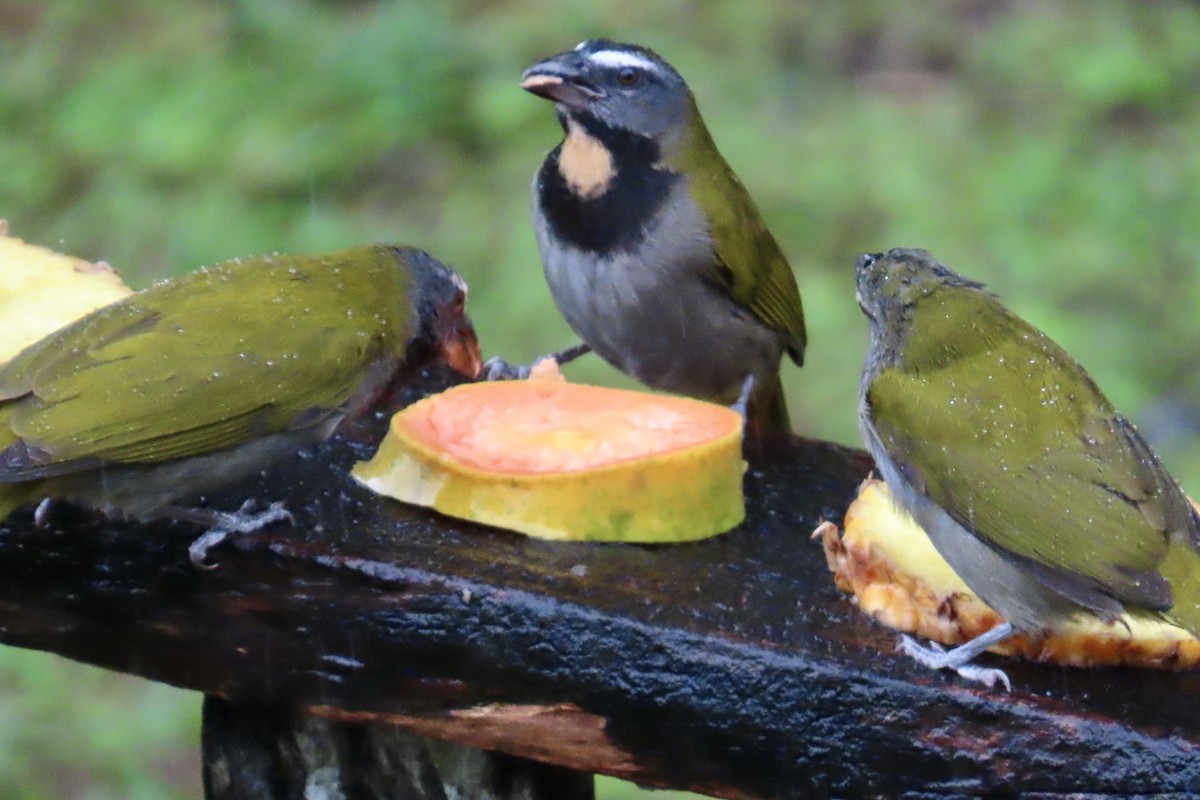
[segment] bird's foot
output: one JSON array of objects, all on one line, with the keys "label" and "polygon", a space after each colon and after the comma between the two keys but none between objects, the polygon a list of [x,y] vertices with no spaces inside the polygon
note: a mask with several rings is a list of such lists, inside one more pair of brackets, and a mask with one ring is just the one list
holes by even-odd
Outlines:
[{"label": "bird's foot", "polygon": [[530,365],[510,365],[503,357],[496,356],[489,359],[483,364],[481,373],[486,381],[505,380],[521,380],[528,379],[533,368],[538,364],[547,360],[554,360],[560,367],[591,351],[590,347],[585,344],[579,344],[536,359]]},{"label": "bird's foot", "polygon": [[933,641],[928,645],[922,645],[907,635],[901,636],[897,648],[924,666],[934,669],[951,669],[965,679],[982,683],[990,689],[1001,683],[1007,691],[1011,691],[1011,683],[1005,672],[999,669],[982,667],[971,663],[973,659],[988,648],[1013,635],[1012,625],[1004,623],[956,648],[948,650]]},{"label": "bird's foot", "polygon": [[188,517],[195,520],[205,517],[210,528],[189,546],[189,558],[195,566],[204,569],[213,569],[218,565],[207,561],[208,551],[233,534],[242,534],[257,531],[273,523],[286,520],[290,523],[294,523],[293,515],[286,509],[283,502],[273,502],[263,511],[255,512],[256,501],[251,499],[244,502],[236,512],[226,512],[208,509],[192,509]]},{"label": "bird's foot", "polygon": [[480,373],[486,381],[515,380],[524,380],[528,378],[533,365],[511,365],[502,356],[495,356],[484,361]]}]

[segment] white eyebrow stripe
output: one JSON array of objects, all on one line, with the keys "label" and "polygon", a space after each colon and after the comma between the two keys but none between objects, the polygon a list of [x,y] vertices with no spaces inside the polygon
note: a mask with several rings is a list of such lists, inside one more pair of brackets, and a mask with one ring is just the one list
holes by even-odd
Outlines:
[{"label": "white eyebrow stripe", "polygon": [[589,60],[602,66],[617,68],[632,67],[650,71],[657,71],[658,67],[653,61],[634,53],[616,50],[601,50],[587,56]]}]

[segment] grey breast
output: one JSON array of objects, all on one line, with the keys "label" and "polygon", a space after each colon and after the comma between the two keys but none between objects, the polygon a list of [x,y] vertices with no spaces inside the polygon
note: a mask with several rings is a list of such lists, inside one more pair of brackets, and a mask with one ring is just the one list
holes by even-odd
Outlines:
[{"label": "grey breast", "polygon": [[681,181],[653,220],[647,223],[642,241],[631,249],[603,255],[554,241],[534,195],[535,228],[548,284],[557,307],[576,334],[607,362],[653,388],[732,403],[748,373],[772,377],[783,351],[780,337],[735,303],[717,277],[712,244],[701,213]]}]

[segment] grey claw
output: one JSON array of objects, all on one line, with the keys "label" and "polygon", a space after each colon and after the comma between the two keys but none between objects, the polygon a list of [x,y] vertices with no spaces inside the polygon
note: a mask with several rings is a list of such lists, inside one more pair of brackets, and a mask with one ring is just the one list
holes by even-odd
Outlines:
[{"label": "grey claw", "polygon": [[[927,645],[922,645],[913,638],[907,635],[901,635],[897,643],[896,650],[902,652],[923,664],[936,669],[941,668],[942,664],[938,661],[937,656],[946,652],[944,647],[937,642],[931,641]],[[929,663],[933,661],[938,663]]]},{"label": "grey claw", "polygon": [[531,365],[513,366],[501,357],[496,356],[485,361],[481,369],[481,373],[487,381],[502,380],[523,380],[528,379],[534,366],[546,360],[553,360],[560,366],[567,364],[585,354],[591,352],[590,346],[583,344],[578,344],[548,355],[537,358]]},{"label": "grey claw", "polygon": [[1007,691],[1011,692],[1011,684],[1010,680],[1004,671],[994,668],[987,668],[971,664],[965,664],[954,669],[961,677],[982,683],[990,689],[995,687],[997,683],[1001,683]]},{"label": "grey claw", "polygon": [[203,534],[190,544],[188,550],[190,560],[195,567],[206,570],[213,570],[220,566],[216,563],[207,563],[208,550],[225,540],[230,532],[222,529],[213,529]]},{"label": "grey claw", "polygon": [[39,528],[45,528],[48,522],[52,500],[50,497],[45,497],[39,503],[34,512],[34,523]]},{"label": "grey claw", "polygon": [[481,373],[485,381],[491,382],[505,379],[509,367],[506,361],[501,357],[497,356],[488,359],[482,364]]},{"label": "grey claw", "polygon": [[519,380],[528,379],[530,372],[530,366],[513,366],[501,357],[497,356],[489,359],[485,362],[481,371],[487,381],[510,380]]},{"label": "grey claw", "polygon": [[755,375],[751,374],[745,378],[737,400],[731,408],[742,417],[744,423],[748,420],[748,403],[756,383]]},{"label": "grey claw", "polygon": [[897,648],[919,663],[932,669],[951,669],[965,679],[982,683],[990,689],[1002,683],[1007,691],[1011,691],[1011,683],[1005,672],[999,669],[984,667],[962,661],[963,656],[960,650],[947,650],[936,641],[923,645],[907,635],[901,635]]},{"label": "grey claw", "polygon": [[208,564],[207,559],[208,551],[226,539],[229,535],[254,532],[272,523],[284,521],[294,525],[294,517],[282,501],[273,502],[264,511],[252,513],[258,502],[252,499],[244,502],[236,512],[216,512],[215,516],[216,524],[189,545],[189,557],[193,564],[202,569],[210,570],[218,567],[216,563]]},{"label": "grey claw", "polygon": [[283,501],[275,501],[270,504],[260,517],[268,517],[262,524],[264,525],[270,522],[282,521],[286,520],[290,525],[294,526],[295,522],[293,514],[287,510]]}]

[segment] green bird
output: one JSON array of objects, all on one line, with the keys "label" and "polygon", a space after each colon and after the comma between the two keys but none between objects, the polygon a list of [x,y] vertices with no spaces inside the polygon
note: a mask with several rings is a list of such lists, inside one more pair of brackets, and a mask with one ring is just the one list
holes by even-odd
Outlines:
[{"label": "green bird", "polygon": [[970,664],[975,655],[1015,633],[1052,630],[1073,614],[1085,613],[1111,622],[1124,612],[1160,615],[1200,636],[1200,522],[1186,497],[1133,425],[1117,412],[1081,366],[1047,336],[1006,309],[983,285],[958,275],[921,250],[894,249],[885,254],[863,254],[857,261],[857,295],[872,330],[860,389],[859,428],[895,500],[925,529],[935,547],[973,592],[1005,618],[1004,623],[950,652],[924,647],[905,636],[901,649],[930,667],[955,669],[966,678],[1009,685],[1004,672]]},{"label": "green bird", "polygon": [[192,548],[192,560],[202,564],[206,549],[231,532],[253,530],[289,515],[278,503],[258,515],[176,507],[175,503],[235,481],[327,438],[343,422],[365,411],[405,375],[438,358],[473,378],[479,369],[479,350],[471,323],[463,311],[468,287],[452,269],[423,252],[409,247],[371,246],[312,256],[271,256],[234,260],[156,285],[89,314],[26,348],[0,369],[0,520],[24,504],[42,501],[37,517],[43,518],[47,499],[62,499],[129,519],[184,518],[212,527]]},{"label": "green bird", "polygon": [[566,138],[545,158],[533,184],[534,223],[549,288],[559,311],[584,343],[612,365],[652,388],[729,404],[750,387],[748,418],[750,432],[789,431],[790,423],[779,374],[783,352],[802,365],[806,336],[801,300],[793,272],[741,182],[718,151],[686,83],[674,68],[648,48],[596,39],[532,65],[523,75],[522,88],[554,102]]}]

